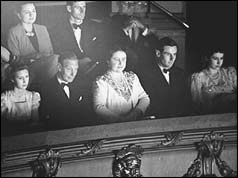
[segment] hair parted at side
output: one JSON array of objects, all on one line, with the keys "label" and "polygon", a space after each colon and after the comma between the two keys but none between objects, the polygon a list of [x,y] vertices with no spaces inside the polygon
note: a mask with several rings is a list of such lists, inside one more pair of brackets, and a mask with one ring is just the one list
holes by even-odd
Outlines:
[{"label": "hair parted at side", "polygon": [[163,51],[164,46],[176,46],[178,50],[178,45],[172,38],[168,37],[164,37],[158,40],[156,45],[155,48],[156,49],[161,50],[159,51]]},{"label": "hair parted at side", "polygon": [[10,65],[8,69],[7,74],[8,77],[6,77],[10,80],[13,80],[15,76],[15,74],[19,71],[23,70],[27,70],[29,72],[29,76],[30,74],[29,67],[27,65],[22,58],[21,60],[13,61]]},{"label": "hair parted at side", "polygon": [[61,53],[60,54],[60,55],[58,59],[58,62],[61,64],[63,64],[63,61],[66,60],[78,60],[78,59],[75,53],[71,51],[66,51]]},{"label": "hair parted at side", "polygon": [[108,49],[107,56],[107,60],[111,60],[110,59],[114,53],[118,51],[122,51],[126,53],[126,48],[122,46],[124,45],[119,44],[114,44]]},{"label": "hair parted at side", "polygon": [[210,64],[211,62],[211,58],[214,53],[221,53],[225,54],[225,52],[224,47],[216,45],[214,45],[214,44],[210,46],[203,49],[202,53],[201,64],[203,68],[207,68]]}]

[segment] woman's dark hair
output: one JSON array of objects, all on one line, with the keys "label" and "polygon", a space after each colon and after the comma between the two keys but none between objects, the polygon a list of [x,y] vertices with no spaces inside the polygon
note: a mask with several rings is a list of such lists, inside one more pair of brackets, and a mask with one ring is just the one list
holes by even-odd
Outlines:
[{"label": "woman's dark hair", "polygon": [[6,87],[9,89],[13,89],[14,85],[13,82],[10,82],[14,80],[16,72],[23,70],[27,70],[29,73],[29,82],[28,86],[30,85],[31,81],[30,72],[29,68],[23,60],[18,60],[13,62],[12,62],[8,68],[7,73],[8,78],[7,76],[8,84],[9,86]]},{"label": "woman's dark hair", "polygon": [[215,46],[210,47],[206,48],[202,53],[203,53],[202,57],[203,55],[202,60],[202,66],[203,68],[207,68],[210,64],[211,60],[210,61],[211,56],[215,53],[223,53],[224,55],[225,51],[224,48]]},{"label": "woman's dark hair", "polygon": [[126,48],[122,47],[123,46],[119,44],[115,44],[113,45],[111,46],[113,47],[110,47],[107,53],[106,58],[107,60],[111,60],[110,59],[115,52],[120,51],[124,51],[126,54]]}]

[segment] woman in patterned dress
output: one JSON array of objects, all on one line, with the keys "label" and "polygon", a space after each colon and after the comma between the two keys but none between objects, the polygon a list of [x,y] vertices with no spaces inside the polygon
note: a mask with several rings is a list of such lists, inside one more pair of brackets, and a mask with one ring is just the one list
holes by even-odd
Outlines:
[{"label": "woman in patterned dress", "polygon": [[136,74],[132,72],[125,72],[127,58],[126,51],[116,45],[109,53],[108,62],[107,60],[108,68],[107,72],[103,75],[98,77],[94,83],[93,92],[94,109],[98,116],[102,119],[107,123],[129,121],[138,120],[136,119],[142,118],[150,102],[149,96],[146,93],[142,87],[138,78]]},{"label": "woman in patterned dress", "polygon": [[208,64],[206,68],[201,71],[202,72],[192,74],[191,79],[191,91],[193,102],[194,100],[195,108],[201,113],[207,113],[232,112],[236,110],[237,100],[237,78],[236,69],[233,67],[228,67],[226,68],[222,67],[224,59],[224,51],[218,48],[214,48],[209,51],[205,58],[205,60]]}]

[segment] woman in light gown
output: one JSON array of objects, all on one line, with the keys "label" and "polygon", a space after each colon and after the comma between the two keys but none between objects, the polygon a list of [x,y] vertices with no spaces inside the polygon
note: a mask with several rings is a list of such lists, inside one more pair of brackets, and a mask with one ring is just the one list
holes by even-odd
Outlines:
[{"label": "woman in light gown", "polygon": [[37,92],[27,90],[27,88],[29,84],[30,78],[29,74],[29,70],[27,66],[21,63],[17,62],[10,65],[11,69],[10,78],[12,84],[11,88],[2,93],[1,94],[1,119],[2,123],[7,124],[7,128],[10,129],[10,128],[14,129],[14,131],[21,129],[24,127],[32,126],[38,124],[39,119],[38,110],[40,103],[41,97],[40,99],[40,94]]},{"label": "woman in light gown", "polygon": [[138,120],[142,118],[144,114],[150,103],[149,97],[146,93],[142,87],[138,78],[136,74],[132,72],[125,72],[127,58],[126,51],[116,45],[110,52],[107,60],[108,68],[107,72],[103,75],[98,77],[97,78],[94,84],[93,91],[94,110],[102,120],[108,123]]},{"label": "woman in light gown", "polygon": [[205,61],[207,62],[207,67],[198,73],[192,74],[191,79],[191,93],[195,108],[201,113],[212,113],[231,112],[235,112],[237,103],[237,78],[236,69],[233,67],[226,67],[228,68],[223,67],[224,55],[224,51],[218,48],[214,48],[209,50],[209,51],[205,57]]}]

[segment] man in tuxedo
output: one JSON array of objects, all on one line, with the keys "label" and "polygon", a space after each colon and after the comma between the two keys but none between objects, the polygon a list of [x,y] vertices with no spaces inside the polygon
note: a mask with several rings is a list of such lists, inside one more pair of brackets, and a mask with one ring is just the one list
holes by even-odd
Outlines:
[{"label": "man in tuxedo", "polygon": [[85,16],[86,10],[86,1],[67,1],[66,8],[68,13],[68,17],[60,23],[57,24],[50,29],[49,28],[50,35],[55,53],[58,54],[63,51],[73,51],[77,56],[79,60],[80,67],[80,71],[86,73],[92,69],[91,67],[96,66],[95,64],[101,63],[104,59],[103,52],[105,51],[104,48],[105,47],[104,42],[105,37],[104,36],[103,25],[101,24],[86,18]]},{"label": "man in tuxedo", "polygon": [[189,111],[189,93],[187,81],[185,74],[183,70],[175,66],[174,64],[176,60],[178,50],[178,46],[175,41],[168,37],[164,37],[158,41],[155,47],[155,57],[156,59],[153,67],[145,69],[140,77],[142,85],[149,95],[151,100],[151,105],[148,114],[153,115],[159,118],[166,117],[170,117],[186,115]]},{"label": "man in tuxedo", "polygon": [[127,66],[126,70],[132,70],[136,72],[139,72],[141,66],[149,65],[151,64],[151,60],[153,55],[151,55],[153,51],[152,52],[151,44],[153,44],[153,41],[156,37],[156,35],[152,33],[149,29],[148,25],[145,25],[139,18],[127,15],[128,14],[117,14],[111,17],[111,26],[110,24],[111,31],[110,42],[108,43],[114,44],[116,43],[126,48],[126,50],[128,58]]},{"label": "man in tuxedo", "polygon": [[68,128],[87,125],[91,125],[93,116],[93,113],[91,109],[90,88],[87,82],[82,77],[80,82],[74,83],[75,78],[77,74],[79,66],[77,56],[72,52],[64,52],[59,56],[58,65],[58,73],[47,83],[42,87],[41,94],[42,101],[40,110],[42,119],[46,124],[49,129],[57,129]]}]

